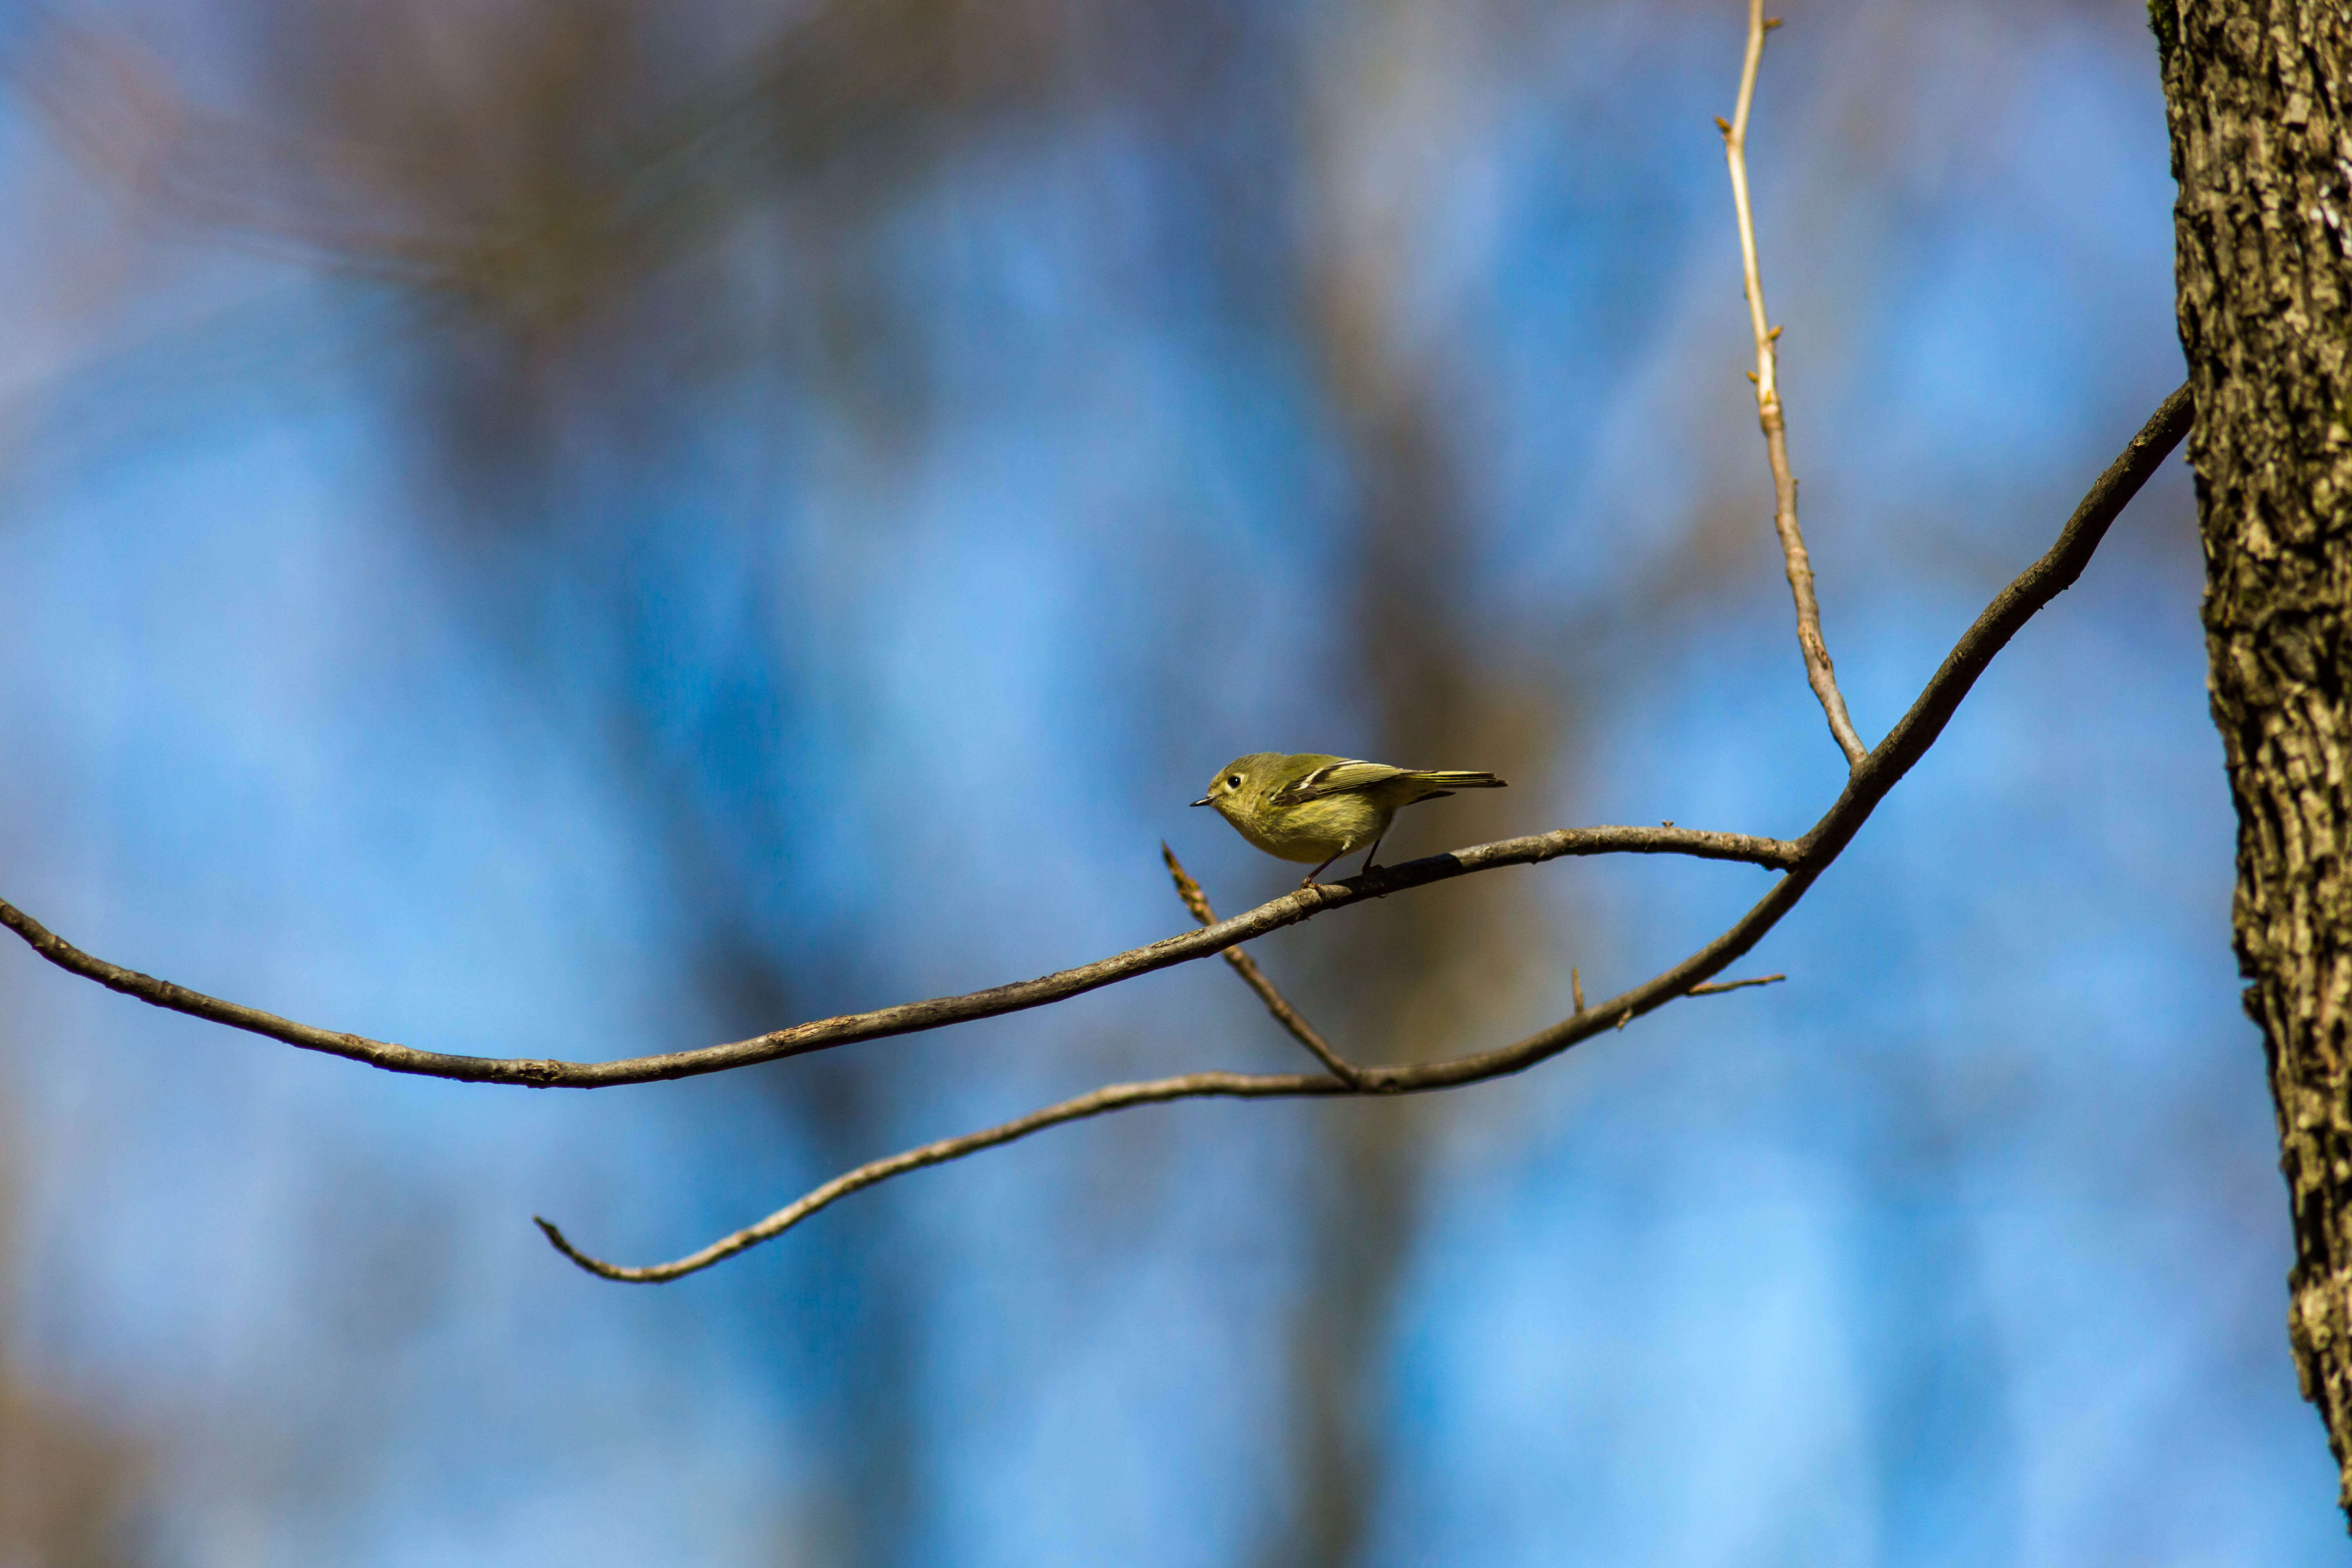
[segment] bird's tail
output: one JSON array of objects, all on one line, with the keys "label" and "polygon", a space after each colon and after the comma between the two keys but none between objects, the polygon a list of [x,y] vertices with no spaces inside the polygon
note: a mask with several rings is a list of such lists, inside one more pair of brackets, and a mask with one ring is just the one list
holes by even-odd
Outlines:
[{"label": "bird's tail", "polygon": [[1507,787],[1507,781],[1489,772],[1467,771],[1429,771],[1416,774],[1417,778],[1441,789],[1487,788]]}]

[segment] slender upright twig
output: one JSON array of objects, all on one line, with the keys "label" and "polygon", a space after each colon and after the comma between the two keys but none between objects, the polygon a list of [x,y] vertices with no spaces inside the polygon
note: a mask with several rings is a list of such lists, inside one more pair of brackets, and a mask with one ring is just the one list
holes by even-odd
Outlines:
[{"label": "slender upright twig", "polygon": [[1822,632],[1810,561],[1799,523],[1796,481],[1788,457],[1783,412],[1777,384],[1777,341],[1780,329],[1769,326],[1762,291],[1745,160],[1746,136],[1766,34],[1780,26],[1779,19],[1765,17],[1762,0],[1749,0],[1749,26],[1734,119],[1716,121],[1722,132],[1737,216],[1746,290],[1757,356],[1757,370],[1751,374],[1775,491],[1775,521],[1796,610],[1798,636],[1810,683],[1822,707],[1832,735],[1852,767],[1859,767],[1868,752],[1850,720]]},{"label": "slender upright twig", "polygon": [[[1276,1020],[1338,1078],[1352,1089],[1363,1089],[1367,1081],[1358,1068],[1339,1056],[1304,1016],[1288,1002],[1243,948],[1235,946],[1224,949],[1222,956],[1257,996]],[[1216,924],[1216,917],[1206,895],[1180,861],[1171,847],[1163,840],[1163,858],[1183,903],[1203,928]]]}]

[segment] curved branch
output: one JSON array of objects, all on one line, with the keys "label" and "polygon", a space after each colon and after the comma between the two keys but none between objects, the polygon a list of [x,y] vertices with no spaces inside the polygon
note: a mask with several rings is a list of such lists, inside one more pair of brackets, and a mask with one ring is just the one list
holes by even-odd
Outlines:
[{"label": "curved branch", "polygon": [[1362,900],[1500,868],[1601,854],[1674,854],[1782,868],[1796,863],[1798,845],[1769,837],[1666,827],[1602,826],[1563,829],[1461,849],[1294,891],[1228,921],[1026,982],[804,1023],[745,1040],[697,1049],[599,1063],[444,1054],[315,1026],[206,994],[101,960],[73,946],[2,899],[0,920],[41,956],[64,970],[156,1006],[391,1071],[464,1081],[588,1089],[667,1080],[721,1071],[874,1038],[922,1031],[1036,1007],[1213,953]]},{"label": "curved branch", "polygon": [[832,1180],[761,1221],[673,1262],[640,1267],[617,1266],[578,1251],[551,1221],[532,1216],[557,1250],[585,1269],[608,1279],[630,1282],[664,1282],[703,1268],[784,1232],[847,1194],[914,1170],[960,1158],[1029,1136],[1051,1127],[1137,1106],[1188,1098],[1277,1098],[1351,1093],[1339,1079],[1324,1074],[1251,1075],[1208,1070],[1153,1080],[1107,1086],[982,1131],[948,1138],[870,1163]]},{"label": "curved branch", "polygon": [[2186,433],[2192,411],[2186,384],[2169,395],[2085,496],[2048,552],[2000,592],[1956,645],[1900,722],[1853,773],[1837,801],[1800,841],[1798,865],[1737,923],[1683,963],[1622,994],[1507,1047],[1479,1055],[1408,1068],[1370,1070],[1375,1091],[1415,1090],[1471,1082],[1523,1070],[1599,1032],[1654,1010],[1709,979],[1754,946],[1834,861],[1877,805],[1933,743],[1985,668],[2032,616],[2076,580],[2116,517]]},{"label": "curved branch", "polygon": [[617,1266],[582,1253],[543,1217],[537,1221],[556,1248],[584,1269],[618,1281],[661,1282],[691,1273],[780,1234],[847,1194],[910,1171],[963,1157],[1063,1123],[1140,1105],[1199,1097],[1262,1098],[1430,1092],[1515,1074],[1680,996],[1764,982],[1707,986],[1709,979],[1755,945],[1835,860],[1878,804],[1930,747],[1984,668],[2029,619],[2076,580],[2114,520],[2187,432],[2192,410],[2185,384],[2169,395],[2083,500],[2050,550],[1994,598],[1956,645],[1905,717],[1854,772],[1838,800],[1801,841],[1790,872],[1731,928],[1681,963],[1595,1008],[1580,1005],[1571,1016],[1519,1042],[1478,1055],[1403,1067],[1360,1068],[1360,1089],[1321,1075],[1249,1075],[1207,1072],[1099,1089],[992,1128],[940,1141],[858,1167],[747,1228],[674,1262],[636,1268]]}]

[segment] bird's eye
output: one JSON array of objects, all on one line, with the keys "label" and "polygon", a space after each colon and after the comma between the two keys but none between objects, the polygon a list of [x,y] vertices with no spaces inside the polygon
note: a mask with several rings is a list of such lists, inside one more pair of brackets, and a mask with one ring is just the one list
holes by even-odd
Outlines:
[{"label": "bird's eye", "polygon": [[1228,775],[1225,783],[1228,789],[1238,789],[1243,782],[1240,774]]}]

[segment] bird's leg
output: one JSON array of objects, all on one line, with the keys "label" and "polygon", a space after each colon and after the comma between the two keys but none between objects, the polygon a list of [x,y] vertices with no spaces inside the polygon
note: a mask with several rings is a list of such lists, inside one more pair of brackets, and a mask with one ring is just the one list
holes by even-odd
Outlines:
[{"label": "bird's leg", "polygon": [[1328,858],[1303,879],[1300,886],[1302,889],[1314,886],[1318,877],[1342,855],[1348,851],[1342,850]]},{"label": "bird's leg", "polygon": [[1385,828],[1381,833],[1374,839],[1362,865],[1360,875],[1368,874],[1374,867],[1374,860],[1378,850],[1385,837]]}]

